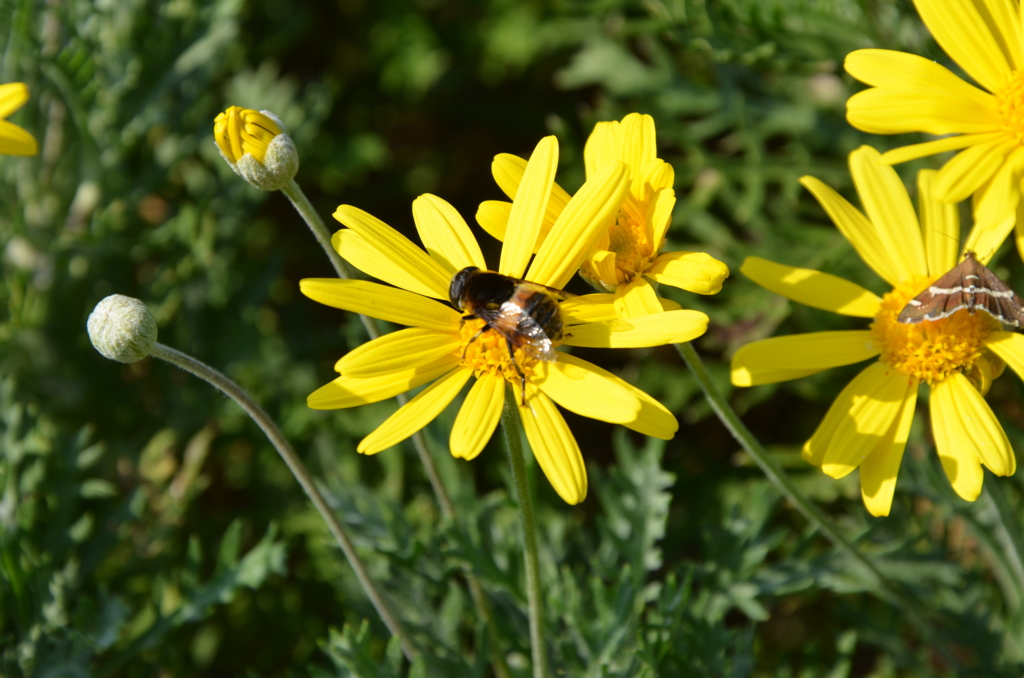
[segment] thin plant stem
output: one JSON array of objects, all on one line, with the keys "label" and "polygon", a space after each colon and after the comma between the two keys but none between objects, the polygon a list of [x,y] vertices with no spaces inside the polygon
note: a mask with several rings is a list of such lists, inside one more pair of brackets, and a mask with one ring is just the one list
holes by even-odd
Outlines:
[{"label": "thin plant stem", "polygon": [[1024,591],[1024,544],[1020,530],[1001,487],[990,477],[983,487],[983,494],[987,495],[994,509],[998,527],[998,540],[1001,545],[1010,569],[1017,583],[1018,591]]},{"label": "thin plant stem", "polygon": [[512,388],[506,388],[505,401],[501,419],[517,497],[523,542],[533,673],[534,678],[544,678],[548,675],[544,642],[538,548],[535,517],[527,478],[520,434],[520,420],[516,396]]},{"label": "thin plant stem", "polygon": [[[308,226],[330,261],[340,279],[352,279],[351,270],[332,245],[330,233],[294,178],[282,190]],[[487,624],[489,637],[494,648],[492,663],[496,678],[512,678],[504,658],[491,610],[479,581],[467,568],[464,573],[478,616]],[[456,521],[454,505],[427,445],[423,431],[418,431],[411,436],[411,440],[424,469],[444,519],[450,522]],[[362,314],[358,315],[371,341],[382,335],[374,319]],[[397,394],[396,399],[400,407],[408,402],[407,394]]]},{"label": "thin plant stem", "polygon": [[778,463],[764,448],[748,429],[714,384],[701,359],[689,342],[674,345],[695,377],[712,409],[726,428],[760,468],[769,480],[797,509],[801,514],[841,552],[859,565],[862,570],[892,603],[898,605],[927,640],[940,651],[947,662],[955,670],[961,663],[938,638],[927,617],[915,600],[889,582],[873,562],[857,550],[855,546],[839,533],[818,506],[809,500],[799,489]]},{"label": "thin plant stem", "polygon": [[151,355],[187,371],[207,382],[235,401],[258,425],[278,452],[327,525],[378,613],[392,634],[399,638],[405,655],[411,663],[418,654],[401,623],[391,610],[368,573],[346,531],[317,488],[311,475],[274,422],[238,385],[218,371],[188,355],[157,342],[151,351]]},{"label": "thin plant stem", "polygon": [[[288,198],[308,226],[330,261],[340,279],[352,279],[352,274],[347,264],[333,247],[330,234],[323,222],[295,180],[293,179],[281,190]],[[421,431],[412,435],[413,444],[423,465],[443,515],[447,519],[454,517],[454,506],[425,442]],[[358,314],[371,341],[382,335],[374,319],[362,314]],[[407,394],[399,394],[396,398],[400,406],[408,402]]]}]

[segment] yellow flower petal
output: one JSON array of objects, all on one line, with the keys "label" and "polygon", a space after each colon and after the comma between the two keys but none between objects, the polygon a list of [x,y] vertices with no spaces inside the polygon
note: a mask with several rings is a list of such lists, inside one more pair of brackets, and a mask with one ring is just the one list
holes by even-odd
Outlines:
[{"label": "yellow flower petal", "polygon": [[619,123],[618,121],[597,122],[585,145],[584,154],[586,174],[587,179],[594,177],[602,169],[616,159],[616,151]]},{"label": "yellow flower petal", "polygon": [[912,423],[917,398],[918,388],[910,388],[907,392],[899,412],[887,433],[865,460],[860,464],[860,479],[862,500],[870,513],[877,517],[889,515],[893,498],[898,472]]},{"label": "yellow flower petal", "polygon": [[952,269],[957,263],[960,232],[959,210],[956,204],[939,201],[935,196],[934,186],[937,173],[933,170],[923,170],[918,173],[918,192],[922,231],[928,263],[928,274],[937,277]]},{"label": "yellow flower petal", "polygon": [[[360,270],[381,280],[412,291],[439,299],[448,299],[448,289],[452,274],[420,248],[404,236],[383,222],[362,210],[349,205],[340,205],[334,214],[335,218],[361,237],[345,240],[348,234],[343,230],[335,233],[332,243],[342,256]],[[349,248],[348,254],[342,250],[343,245]]]},{"label": "yellow flower petal", "polygon": [[572,346],[603,348],[633,348],[657,346],[688,341],[702,335],[707,329],[708,317],[699,311],[687,310],[674,310],[642,317],[577,325],[570,328],[571,336],[567,336],[563,343]]},{"label": "yellow flower petal", "polygon": [[[651,232],[651,242],[655,249],[660,249],[665,239],[668,230],[671,224],[672,215],[676,202],[676,198],[674,190],[670,188],[657,189],[648,207],[647,216],[647,225]],[[671,166],[663,162],[661,164],[671,169]]]},{"label": "yellow flower petal", "polygon": [[[615,307],[615,294],[609,293],[600,293],[571,298],[560,305],[564,321],[567,326],[598,322],[613,321],[619,317]],[[660,308],[658,312],[680,310],[681,306],[675,302],[658,296]]]},{"label": "yellow flower petal", "polygon": [[861,375],[869,375],[862,383],[862,390],[853,396],[849,409],[838,425],[822,461],[822,471],[835,478],[842,478],[856,468],[881,444],[888,444],[887,434],[897,419],[901,417],[910,391],[917,389],[917,381],[879,362],[880,369],[867,368]]},{"label": "yellow flower petal", "polygon": [[30,156],[38,154],[38,145],[34,136],[30,133],[17,125],[5,120],[0,120],[0,154],[23,156]]},{"label": "yellow flower petal", "polygon": [[521,278],[534,251],[552,191],[558,160],[558,145],[555,136],[548,136],[540,141],[532,154],[512,204],[498,271],[505,275]]},{"label": "yellow flower petal", "polygon": [[613,162],[586,182],[572,198],[560,215],[538,253],[527,275],[528,280],[559,289],[563,288],[580,266],[595,235],[609,224],[621,205],[629,186],[629,168],[622,163]]},{"label": "yellow flower petal", "polygon": [[780,382],[811,375],[837,366],[853,364],[878,355],[880,350],[872,342],[872,333],[868,330],[854,331],[829,331],[768,338],[743,345],[732,358],[731,379],[734,385],[744,387]]},{"label": "yellow flower petal", "polygon": [[840,393],[831,406],[825,417],[813,435],[803,446],[802,458],[813,465],[820,467],[839,427],[849,414],[856,399],[861,399],[873,386],[886,377],[887,373],[891,371],[889,367],[880,361],[872,364],[859,373]]},{"label": "yellow flower petal", "polygon": [[560,352],[558,361],[553,363],[538,363],[533,381],[540,390],[562,407],[579,415],[612,423],[624,424],[635,419],[640,410],[640,403],[626,383],[616,378],[612,374],[576,357]]},{"label": "yellow flower petal", "polygon": [[805,176],[800,179],[800,183],[812,193],[828,214],[837,227],[867,264],[881,277],[894,287],[900,282],[899,270],[880,240],[875,228],[864,215],[835,191],[814,177]]},{"label": "yellow flower petal", "polygon": [[878,314],[881,301],[878,296],[858,285],[833,275],[813,270],[788,266],[757,257],[747,257],[740,269],[743,274],[764,288],[805,305],[849,316],[871,318]]},{"label": "yellow flower petal", "polygon": [[982,0],[987,12],[981,12],[982,18],[997,39],[999,48],[1006,58],[1007,62],[1013,70],[1024,69],[1024,50],[1022,50],[1021,15],[1019,2],[1012,0]]},{"label": "yellow flower petal", "polygon": [[0,118],[6,118],[19,109],[29,100],[29,89],[24,83],[16,82],[14,83],[0,84]]},{"label": "yellow flower petal", "polygon": [[677,287],[694,293],[707,295],[719,293],[723,282],[729,275],[729,270],[727,266],[713,257],[703,252],[693,252],[678,251],[661,254],[643,274],[659,283]]},{"label": "yellow flower petal", "polygon": [[460,368],[451,371],[433,383],[399,409],[359,443],[357,449],[359,453],[370,455],[387,449],[408,438],[434,420],[458,394],[472,374],[471,370]]},{"label": "yellow flower petal", "polygon": [[888,151],[882,154],[882,160],[887,163],[893,165],[949,151],[960,150],[968,147],[985,143],[997,139],[1004,138],[1004,134],[1000,131],[976,134],[963,134],[946,137],[932,141],[902,147]]},{"label": "yellow flower petal", "polygon": [[[514,200],[528,163],[524,158],[510,154],[497,154],[492,163],[492,173],[501,190],[507,195],[510,200]],[[554,223],[565,206],[569,201],[571,196],[556,182],[552,184],[551,194],[543,220],[549,225]]]},{"label": "yellow flower petal", "polygon": [[639,317],[661,312],[662,308],[655,290],[648,281],[643,278],[638,278],[624,285],[616,287],[614,303],[617,315],[621,318]]},{"label": "yellow flower petal", "polygon": [[849,161],[852,176],[866,213],[882,244],[887,250],[896,266],[901,280],[927,275],[927,263],[918,219],[903,183],[894,169],[883,162],[877,150],[868,146],[863,146],[850,154]]},{"label": "yellow flower petal", "polygon": [[667,189],[674,189],[675,176],[673,167],[669,164],[660,159],[656,158],[648,164],[643,171],[645,182],[651,185],[651,189],[656,192]]},{"label": "yellow flower petal", "polygon": [[320,410],[342,409],[382,401],[422,385],[446,374],[459,366],[457,359],[444,358],[429,364],[421,365],[414,369],[364,379],[342,376],[314,391],[307,399],[308,408]]},{"label": "yellow flower petal", "polygon": [[504,241],[507,225],[512,203],[505,201],[490,200],[481,203],[476,214],[477,223],[489,234],[499,241]]},{"label": "yellow flower petal", "polygon": [[1014,332],[1001,331],[991,333],[985,342],[985,348],[1003,360],[1020,378],[1024,380],[1024,335]]},{"label": "yellow flower petal", "polygon": [[[447,299],[447,295],[442,296],[438,286],[440,279],[439,275],[441,267],[435,264],[434,270],[429,271],[434,276],[423,276],[421,269],[407,259],[392,256],[394,252],[389,248],[382,248],[379,242],[374,242],[355,230],[349,229],[341,229],[332,236],[332,245],[339,254],[361,272],[401,289],[438,299]],[[429,257],[420,249],[420,263]]]},{"label": "yellow flower petal", "polygon": [[543,382],[539,384],[539,388],[561,406],[568,410],[586,417],[619,424],[645,435],[667,440],[672,438],[678,430],[678,421],[664,406],[646,393],[609,372],[569,354],[559,353],[559,362],[548,365]]},{"label": "yellow flower petal", "polygon": [[619,144],[617,158],[629,166],[631,170],[631,191],[634,196],[642,200],[645,196],[645,177],[643,170],[656,159],[656,133],[654,120],[650,115],[635,113],[630,113],[624,117],[620,124],[619,131]]},{"label": "yellow flower petal", "polygon": [[982,262],[987,262],[1001,245],[1016,220],[1016,211],[1020,202],[1021,188],[1021,174],[1024,169],[1024,148],[1018,148],[1009,157],[988,184],[982,186],[974,196],[974,207],[975,227],[968,239],[968,246],[976,249]]},{"label": "yellow flower petal", "polygon": [[486,270],[486,263],[477,241],[465,221],[454,207],[444,200],[431,194],[423,194],[412,203],[413,214],[419,236],[427,252],[447,270],[450,276],[468,266],[474,266]]},{"label": "yellow flower petal", "polygon": [[554,489],[565,502],[572,505],[582,502],[587,493],[587,477],[583,459],[576,441],[563,418],[551,400],[545,394],[539,393],[527,400],[527,405],[519,407],[524,429],[535,458]]},{"label": "yellow flower petal", "polygon": [[471,460],[478,456],[491,438],[500,418],[503,406],[506,383],[504,379],[487,373],[480,374],[469,392],[455,420],[450,437],[450,450],[453,457]]},{"label": "yellow flower petal", "polygon": [[994,34],[992,25],[987,25],[973,2],[937,2],[925,0],[915,0],[915,5],[922,19],[942,49],[973,78],[989,91],[996,91],[1012,73],[1011,66],[997,39],[998,33]]},{"label": "yellow flower petal", "polygon": [[366,315],[401,325],[428,328],[443,332],[458,331],[461,315],[450,307],[414,293],[364,280],[318,279],[305,279],[300,281],[300,291],[306,296],[320,303],[352,312]]},{"label": "yellow flower petal", "polygon": [[366,378],[412,368],[417,364],[430,363],[448,354],[457,355],[461,342],[459,331],[439,332],[437,330],[414,327],[393,332],[383,335],[356,348],[337,361],[334,369],[344,375],[353,377]]},{"label": "yellow flower petal", "polygon": [[999,125],[994,99],[989,107],[982,107],[973,101],[960,99],[954,93],[933,88],[908,88],[876,87],[853,94],[847,102],[847,120],[853,126],[863,131],[878,134],[896,134],[918,131],[939,135],[959,133],[985,133],[998,131]]},{"label": "yellow flower petal", "polygon": [[931,60],[915,55],[897,51],[878,49],[861,49],[848,54],[844,63],[845,70],[855,78],[869,85],[903,90],[912,89],[931,89],[945,93],[961,101],[982,109],[987,109],[994,105],[992,95],[966,82],[946,68]]},{"label": "yellow flower petal", "polygon": [[[1009,441],[1004,430],[988,404],[969,379],[960,373],[954,373],[951,377],[932,387],[933,412],[943,418],[943,438],[947,446],[954,445],[973,450],[974,457],[995,474],[1001,476],[1012,475],[1016,469],[1016,459]],[[939,431],[935,429],[936,446],[941,455],[943,448],[939,440]]]},{"label": "yellow flower petal", "polygon": [[935,193],[937,198],[950,202],[958,202],[967,198],[983,184],[994,176],[1003,165],[1007,157],[1017,145],[1016,140],[1008,140],[1004,137],[973,146],[957,154],[940,169],[935,184]]}]

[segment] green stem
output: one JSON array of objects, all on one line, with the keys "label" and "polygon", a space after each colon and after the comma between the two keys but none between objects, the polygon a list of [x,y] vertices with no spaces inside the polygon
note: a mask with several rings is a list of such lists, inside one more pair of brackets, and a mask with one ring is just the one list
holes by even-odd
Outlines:
[{"label": "green stem", "polygon": [[326,523],[378,613],[392,634],[400,639],[404,653],[411,663],[418,654],[397,617],[393,614],[368,573],[345,529],[329,506],[316,486],[312,477],[279,429],[266,413],[236,384],[223,374],[188,355],[157,342],[151,351],[151,355],[175,365],[206,381],[232,399],[254,420],[274,446]]},{"label": "green stem", "polygon": [[[329,259],[339,278],[349,279],[353,276],[347,264],[333,247],[330,234],[323,222],[297,183],[294,179],[281,189],[306,223]],[[496,678],[510,678],[510,672],[504,658],[500,641],[488,603],[478,579],[466,569],[465,574],[478,616],[488,625],[488,634],[494,648],[492,662]],[[453,522],[455,518],[454,505],[434,462],[422,431],[418,431],[411,436],[414,448],[424,468],[444,519]],[[360,319],[371,341],[382,335],[373,318],[359,313]],[[408,402],[408,396],[404,393],[395,396],[400,408]]]},{"label": "green stem", "polygon": [[1018,590],[1024,593],[1024,542],[1007,500],[998,482],[994,482],[993,478],[989,477],[988,481],[983,486],[983,494],[987,495],[995,511],[998,529],[998,539],[1008,565],[1016,581]]},{"label": "green stem", "polygon": [[722,423],[756,463],[769,480],[797,509],[801,514],[841,552],[855,562],[892,603],[899,606],[922,635],[942,653],[946,661],[954,668],[959,667],[960,663],[944,644],[939,643],[935,633],[917,602],[900,590],[893,586],[874,564],[839,533],[818,506],[805,497],[774,458],[763,448],[717,389],[699,356],[690,343],[674,345],[695,377],[710,405]]},{"label": "green stem", "polygon": [[520,434],[520,419],[518,410],[517,397],[512,388],[507,388],[504,407],[501,420],[512,471],[522,529],[531,645],[534,678],[544,678],[548,675],[544,645],[538,548],[535,517],[527,478]]}]

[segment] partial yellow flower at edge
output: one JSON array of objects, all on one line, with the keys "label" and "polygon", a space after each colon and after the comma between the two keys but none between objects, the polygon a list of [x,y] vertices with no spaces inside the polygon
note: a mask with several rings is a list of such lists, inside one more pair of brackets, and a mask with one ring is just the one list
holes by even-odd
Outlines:
[{"label": "partial yellow flower at edge", "polygon": [[[811,191],[867,264],[894,287],[882,299],[855,284],[831,275],[750,257],[740,270],[761,286],[806,305],[854,317],[874,317],[869,329],[813,333],[764,339],[739,348],[732,361],[732,382],[738,386],[752,386],[800,378],[834,367],[879,357],[844,388],[803,450],[804,459],[837,479],[859,468],[862,499],[870,513],[879,517],[889,513],[920,383],[931,385],[931,421],[938,455],[955,492],[970,502],[980,493],[983,464],[999,476],[1015,472],[1015,457],[1003,430],[982,396],[1006,364],[1024,378],[1024,336],[998,331],[998,323],[984,311],[972,315],[965,309],[939,321],[909,325],[895,320],[907,302],[957,263],[960,228],[957,206],[941,202],[936,195],[936,172],[928,170],[919,173],[920,221],[898,176],[874,149],[864,146],[850,155],[851,172],[867,216],[818,180],[806,176],[800,181]],[[968,237],[968,243],[977,242],[983,224]],[[987,263],[991,252],[977,255]]]},{"label": "partial yellow flower at edge", "polygon": [[23,106],[29,100],[29,92],[27,86],[23,83],[7,83],[0,86],[0,154],[24,156],[32,156],[38,154],[38,143],[33,135],[17,125],[5,119]]},{"label": "partial yellow flower at edge", "polygon": [[[665,284],[700,294],[716,294],[729,273],[726,266],[709,255],[699,252],[661,252],[675,203],[674,172],[671,166],[657,157],[654,122],[652,116],[631,113],[621,121],[597,123],[585,147],[586,172],[589,180],[616,161],[630,168],[630,186],[609,224],[599,232],[579,270],[582,277],[597,290],[617,294],[616,307],[623,318],[637,317],[658,311],[662,303],[656,292],[656,284]],[[495,157],[491,170],[499,186],[510,198],[516,196],[523,169],[523,160],[505,153]],[[500,240],[504,240],[509,211],[508,202],[486,201],[478,209],[477,220],[484,229]],[[568,202],[568,194],[556,184],[552,188],[537,246],[542,247],[548,231]]]},{"label": "partial yellow flower at edge", "polygon": [[1024,48],[1021,41],[1024,24],[1016,2],[941,2],[934,0],[914,0],[920,16],[940,46],[981,88],[966,82],[941,65],[919,56],[890,50],[866,49],[849,53],[844,64],[849,74],[872,87],[849,98],[846,115],[851,125],[867,132],[882,134],[917,132],[951,136],[890,151],[882,157],[888,162],[897,163],[949,151],[961,151],[943,166],[936,180],[936,197],[943,202],[959,202],[974,194],[976,220],[992,233],[977,238],[1001,242],[1016,223],[1018,249],[1024,257],[1024,226],[1016,216],[1024,173]]},{"label": "partial yellow flower at edge", "polygon": [[[357,451],[372,455],[403,441],[435,418],[471,383],[448,440],[452,455],[471,460],[482,452],[497,426],[507,385],[520,389],[520,367],[526,379],[525,404],[519,406],[526,434],[537,461],[559,496],[569,504],[580,503],[587,494],[587,478],[581,453],[556,404],[579,415],[620,424],[644,434],[668,440],[679,428],[674,415],[647,395],[603,369],[560,351],[555,362],[538,361],[517,347],[513,364],[504,338],[494,331],[484,331],[480,319],[466,319],[446,302],[451,276],[467,266],[485,267],[482,253],[467,224],[452,206],[434,195],[423,195],[413,203],[413,217],[425,251],[387,225],[355,207],[342,204],[334,215],[345,227],[332,240],[338,252],[356,268],[388,285],[363,280],[307,279],[300,283],[301,292],[318,302],[407,326],[359,347],[337,362],[339,377],[308,396],[308,405],[315,409],[340,409],[381,401],[420,386],[427,386],[360,443]],[[627,186],[628,174],[623,167],[612,167],[590,180],[565,207],[546,247],[534,260],[530,270],[542,271],[536,279],[523,271],[530,253],[522,237],[511,237],[504,247],[518,250],[503,256],[500,272],[549,286],[576,269],[581,255],[570,251],[572,244],[587,241],[606,220]],[[572,297],[561,311],[566,328],[565,344],[604,347],[636,347],[688,340],[705,332],[708,317],[696,311],[673,310],[633,323],[617,319],[611,299]],[[524,174],[510,227],[527,231],[526,241],[536,237],[552,185],[558,143],[551,137],[539,143]]]}]

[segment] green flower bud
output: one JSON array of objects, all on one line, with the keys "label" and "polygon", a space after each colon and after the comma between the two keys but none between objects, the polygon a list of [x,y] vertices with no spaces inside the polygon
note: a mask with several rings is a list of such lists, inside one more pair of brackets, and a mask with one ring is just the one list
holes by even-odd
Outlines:
[{"label": "green flower bud", "polygon": [[145,358],[150,352],[157,339],[157,326],[155,320],[146,305],[137,299],[115,293],[103,299],[95,308],[88,318],[87,327],[90,339],[95,348],[106,358],[125,363],[133,363]]},{"label": "green flower bud", "polygon": [[258,112],[253,110],[232,106],[217,116],[214,127],[215,141],[222,155],[235,172],[257,188],[269,191],[280,189],[293,179],[298,170],[299,162],[297,151],[282,122],[269,111]]}]

